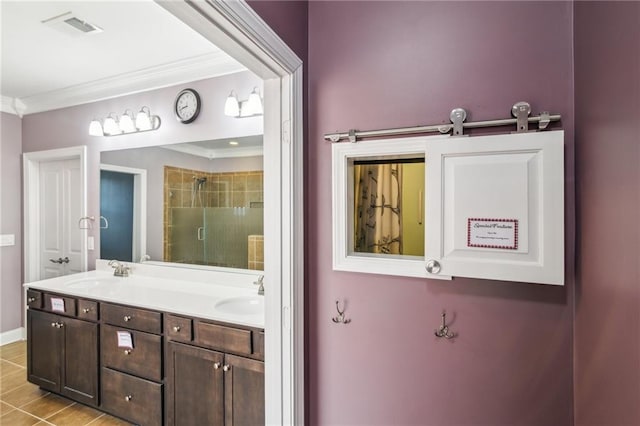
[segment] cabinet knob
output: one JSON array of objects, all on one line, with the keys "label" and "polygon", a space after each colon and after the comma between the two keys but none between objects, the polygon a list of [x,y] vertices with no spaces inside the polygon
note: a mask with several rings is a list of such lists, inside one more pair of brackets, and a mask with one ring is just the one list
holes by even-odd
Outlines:
[{"label": "cabinet knob", "polygon": [[125,315],[124,318],[123,318],[125,322],[128,322],[133,318],[129,315]]},{"label": "cabinet knob", "polygon": [[56,322],[52,322],[51,325],[51,327],[56,327],[57,325],[57,323]]},{"label": "cabinet knob", "polygon": [[27,300],[28,303],[31,303],[37,300],[36,299],[35,297],[28,297]]},{"label": "cabinet knob", "polygon": [[62,323],[56,322],[52,322],[50,327],[61,328],[65,325]]},{"label": "cabinet knob", "polygon": [[216,361],[213,365],[214,370],[216,370],[220,368],[221,364],[222,363],[217,362]]},{"label": "cabinet knob", "polygon": [[231,366],[227,364],[223,366],[223,371],[228,372],[226,371],[230,371],[231,367]]},{"label": "cabinet knob", "polygon": [[83,308],[82,311],[84,313],[89,313],[91,310],[91,308]]},{"label": "cabinet knob", "polygon": [[61,328],[64,327],[64,323],[58,323],[57,326],[57,328]]},{"label": "cabinet knob", "polygon": [[181,329],[181,327],[179,326],[175,326],[172,328],[174,332],[179,332]]},{"label": "cabinet knob", "polygon": [[124,399],[126,400],[124,401],[130,402],[132,400],[133,396],[131,395],[126,395]]},{"label": "cabinet knob", "polygon": [[124,352],[125,355],[130,355],[132,352],[132,350],[130,349],[125,349]]}]

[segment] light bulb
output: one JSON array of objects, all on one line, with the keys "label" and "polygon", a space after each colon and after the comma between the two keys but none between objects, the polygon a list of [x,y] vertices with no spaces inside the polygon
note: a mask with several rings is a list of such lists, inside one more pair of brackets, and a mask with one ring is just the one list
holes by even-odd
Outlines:
[{"label": "light bulb", "polygon": [[114,116],[113,118],[111,114],[105,119],[104,124],[104,133],[108,135],[114,135],[122,133],[116,121],[116,119]]},{"label": "light bulb", "polygon": [[[152,128],[149,109],[147,107],[143,107],[137,114],[135,122],[135,126],[138,130],[142,131],[151,130]],[[146,112],[145,108],[147,108]]]},{"label": "light bulb", "polygon": [[226,100],[224,108],[224,115],[232,117],[238,117],[240,114],[239,102],[233,91],[232,91]]},{"label": "light bulb", "polygon": [[103,128],[102,127],[101,122],[96,119],[95,119],[91,121],[89,128],[89,135],[94,136],[104,136]]},{"label": "light bulb", "polygon": [[247,110],[247,116],[254,115],[259,115],[263,114],[262,100],[261,100],[260,96],[257,91],[257,88],[255,88],[250,95],[245,107]]},{"label": "light bulb", "polygon": [[135,131],[135,129],[133,121],[130,114],[125,111],[125,112],[121,117],[119,121],[119,127],[122,132],[126,133],[130,133]]}]

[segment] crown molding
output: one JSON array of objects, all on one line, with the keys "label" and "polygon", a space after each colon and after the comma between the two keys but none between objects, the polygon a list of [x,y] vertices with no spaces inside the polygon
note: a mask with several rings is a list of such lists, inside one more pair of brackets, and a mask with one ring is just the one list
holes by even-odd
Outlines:
[{"label": "crown molding", "polygon": [[0,104],[0,110],[3,112],[19,116],[21,119],[24,114],[26,107],[24,103],[19,99],[1,95]]},{"label": "crown molding", "polygon": [[188,143],[177,144],[165,146],[161,146],[161,148],[188,154],[209,159],[226,158],[234,158],[256,156],[263,156],[263,147],[261,146],[218,149],[209,149]]},{"label": "crown molding", "polygon": [[197,56],[174,62],[101,79],[19,99],[26,105],[25,114],[29,114],[84,104],[185,83],[244,71],[247,69],[220,50],[213,53]]}]

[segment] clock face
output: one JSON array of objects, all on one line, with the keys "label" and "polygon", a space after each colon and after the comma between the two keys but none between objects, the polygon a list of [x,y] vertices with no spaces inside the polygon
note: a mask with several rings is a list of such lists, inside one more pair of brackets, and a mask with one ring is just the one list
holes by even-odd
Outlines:
[{"label": "clock face", "polygon": [[200,98],[197,92],[192,89],[185,89],[178,94],[175,103],[175,111],[177,119],[184,124],[190,123],[196,119],[200,111]]}]

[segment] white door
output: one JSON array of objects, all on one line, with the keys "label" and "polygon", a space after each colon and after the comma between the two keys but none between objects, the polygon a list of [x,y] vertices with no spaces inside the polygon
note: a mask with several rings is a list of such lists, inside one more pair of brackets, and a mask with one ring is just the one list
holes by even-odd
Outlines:
[{"label": "white door", "polygon": [[40,261],[40,279],[50,278],[82,271],[82,245],[80,225],[89,226],[88,220],[79,225],[79,221],[82,216],[82,207],[81,200],[82,196],[80,159],[40,162],[39,187]]},{"label": "white door", "polygon": [[543,132],[462,138],[451,138],[447,140],[430,139],[427,145],[426,187],[426,241],[425,256],[427,271],[435,274],[561,285],[564,281],[564,212],[563,131]]}]

